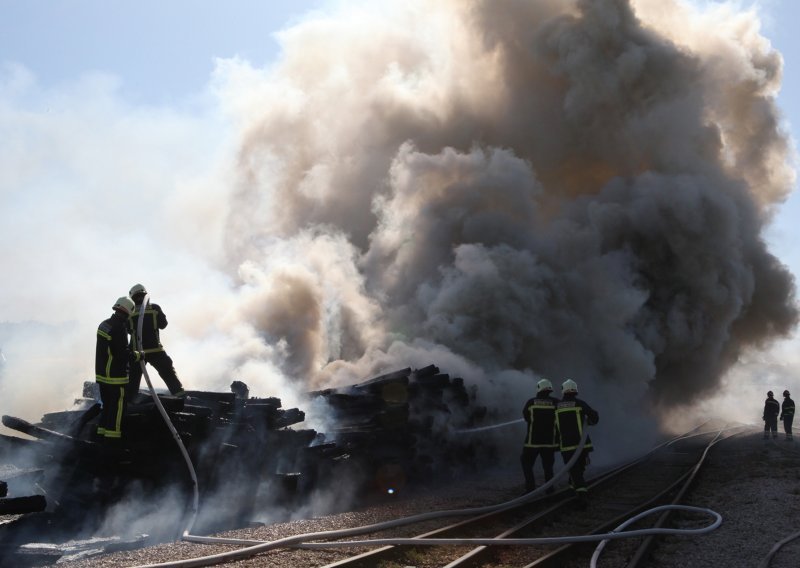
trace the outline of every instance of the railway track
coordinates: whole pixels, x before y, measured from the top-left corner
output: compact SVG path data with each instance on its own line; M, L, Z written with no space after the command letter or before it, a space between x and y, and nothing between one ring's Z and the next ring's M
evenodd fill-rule
M335 535L286 542L263 555L251 558L240 557L237 566L263 565L265 561L282 565L333 568L362 566L392 568L410 566L417 568L475 566L487 567L588 566L598 543L565 543L563 538L607 533L642 511L661 505L680 502L687 494L708 453L716 443L744 431L746 427L735 426L710 429L706 426L670 440L638 459L603 473L590 480L590 505L586 511L578 511L576 501L568 489L515 506L453 521L453 516L393 527L389 530L364 535L364 531L357 532L360 539L347 546L329 539ZM643 566L654 543L653 538L612 539L604 544L601 566ZM462 539L551 539L548 543L493 546L476 546ZM628 526L625 531L670 525L669 512ZM680 512L676 521L684 527L693 525L698 528L708 525L708 517ZM191 562L173 565L188 566L211 565ZM225 544L252 545L257 542L244 541Z
M658 447L644 457L590 479L591 504L586 511L579 511L571 491L564 490L550 497L541 498L520 507L470 518L416 534L406 532L406 537L417 540L486 538L501 539L548 538L609 533L626 520L644 511L660 505L680 502L686 495L709 450L718 442L741 431L739 427L690 432ZM417 545L387 546L325 564L324 568L391 566L437 567L548 566L587 566L598 543L553 544L510 546L430 546L422 544ZM614 540L604 547L603 566L643 566L655 541L651 536L647 538ZM669 513L663 513L656 519L649 519L629 528L646 528L665 525L669 520ZM698 527L707 524L707 519L695 515Z

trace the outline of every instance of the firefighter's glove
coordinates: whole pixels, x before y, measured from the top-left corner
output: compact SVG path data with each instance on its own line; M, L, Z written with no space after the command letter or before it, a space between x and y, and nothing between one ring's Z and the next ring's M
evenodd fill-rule
M145 352L143 351L135 351L134 354L134 358L136 362L142 361L142 362L146 361L145 356Z

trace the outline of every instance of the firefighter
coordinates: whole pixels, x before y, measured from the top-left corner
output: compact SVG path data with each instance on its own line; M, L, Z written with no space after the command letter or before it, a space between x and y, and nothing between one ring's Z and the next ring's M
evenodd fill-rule
M97 434L105 440L119 440L122 436L122 422L126 407L126 388L129 381L128 372L129 357L136 361L140 355L131 356L129 352L128 329L128 319L134 308L134 302L127 297L120 297L113 306L113 314L98 326L97 335L95 369L96 373L96 380L99 386L102 407Z
M584 401L577 398L578 391L576 382L568 378L562 385L562 400L556 404L556 428L559 439L559 447L564 463L569 462L578 446L583 433L584 423L584 417L589 425L596 425L599 420L599 414ZM588 488L584 478L584 471L589 462L589 453L594 449L588 435L580 456L569 471L570 485L576 493L579 509L585 509L588 502Z
M525 403L522 412L527 429L522 452L520 459L526 486L526 493L534 490L536 486L533 470L537 457L541 457L541 461L544 472L545 483L553 478L553 470L555 450L558 446L555 430L555 409L559 400L551 395L553 390L552 383L546 379L540 379L537 384L537 391L536 396ZM553 489L551 486L546 492L552 493Z
M795 403L790 397L790 392L784 389L783 394L784 399L781 408L781 413L779 419L783 421L785 433L785 441L792 441L792 425L795 408Z
M768 391L764 407L762 419L765 423L764 430L764 439L768 439L771 431L772 439L777 438L777 424L780 407L780 403L774 399L773 391Z
M144 361L156 369L172 395L182 397L186 396L181 382L177 376L172 359L166 352L160 340L160 330L165 328L168 324L167 319L159 305L149 302L143 307L142 303L148 292L142 284L136 284L130 290L129 294L136 306L130 315L131 345L134 352L141 351L144 355ZM128 392L129 396L135 396L139 391L142 373L142 363L131 364ZM144 318L142 330L141 345L137 336L139 314L144 309Z

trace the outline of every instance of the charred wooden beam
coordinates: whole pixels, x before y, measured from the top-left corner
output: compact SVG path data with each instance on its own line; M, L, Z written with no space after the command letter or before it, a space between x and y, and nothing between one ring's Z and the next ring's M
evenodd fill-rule
M75 438L69 435L54 431L28 422L22 419L6 415L2 415L2 423L7 427L40 439L69 444L85 449L90 450L96 445L91 442Z
M438 374L440 369L435 365L432 364L422 368L414 370L411 375L411 379L419 379Z
M410 367L385 374L363 382L353 386L356 389L373 393L381 393L382 391L387 385L397 383L404 384L408 384L411 371Z
M32 496L5 498L0 498L0 514L17 514L44 511L47 505L45 496L39 495L34 495Z
M278 429L285 428L291 425L305 421L305 413L297 408L292 408L294 409L279 410L277 415L268 423L271 429Z
M223 393L207 391L192 391L186 391L187 397L187 402L194 404L202 404L212 409L215 416L218 416L232 412L236 398L235 393Z

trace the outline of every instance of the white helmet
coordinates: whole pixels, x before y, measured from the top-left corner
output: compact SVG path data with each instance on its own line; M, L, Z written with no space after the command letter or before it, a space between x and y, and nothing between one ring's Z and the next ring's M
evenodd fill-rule
M567 380L562 383L562 394L577 394L578 390L576 382L570 379Z
M129 296L132 297L137 294L145 294L148 292L142 284L136 284L130 289L129 294Z
M552 391L553 389L552 382L547 379L542 379L537 382L537 392L542 391L549 390L547 391Z
M135 305L131 299L127 297L120 297L115 303L111 309L122 311L129 315L134 311Z

